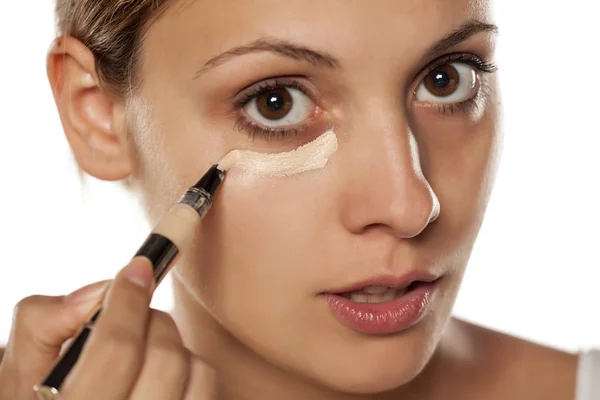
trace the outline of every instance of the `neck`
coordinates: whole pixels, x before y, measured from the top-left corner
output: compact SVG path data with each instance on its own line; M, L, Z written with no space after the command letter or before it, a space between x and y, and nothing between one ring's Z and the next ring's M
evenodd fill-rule
M214 398L221 400L241 400L263 398L283 398L291 400L311 399L318 400L401 400L450 399L447 394L454 393L457 387L457 379L469 379L473 375L465 374L466 370L471 371L469 359L470 348L460 340L462 331L454 321L450 322L446 333L428 365L413 381L390 392L366 395L360 395L337 392L298 376L292 372L286 371L271 364L226 331L192 294L178 278L176 274L173 274L175 301L174 317L186 345L192 353L204 360L207 365L206 382L200 386L213 393ZM192 398L204 398L202 393L194 393ZM453 387L453 392L446 391L449 386Z

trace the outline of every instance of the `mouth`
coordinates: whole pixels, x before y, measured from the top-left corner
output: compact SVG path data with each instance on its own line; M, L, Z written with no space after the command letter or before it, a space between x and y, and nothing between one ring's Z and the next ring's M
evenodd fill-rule
M341 289L322 293L322 297L338 320L354 331L365 334L390 334L403 331L418 323L426 314L430 304L435 301L441 276L415 272L399 277L382 275Z
M358 290L347 292L334 293L335 295L343 297L355 303L369 303L373 304L382 303L395 300L404 296L421 286L422 286L431 282L417 281L413 281L407 286L401 287L378 286L374 285L366 286Z
M415 271L401 276L381 275L325 293L331 295L339 296L349 300L355 303L384 303L398 299L424 287L430 286L438 280L440 276L425 272L419 272Z

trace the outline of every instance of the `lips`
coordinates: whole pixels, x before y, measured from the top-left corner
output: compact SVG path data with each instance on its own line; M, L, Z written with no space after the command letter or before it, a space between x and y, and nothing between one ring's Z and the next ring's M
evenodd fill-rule
M366 334L385 334L396 333L407 329L418 322L424 315L435 294L439 277L429 273L412 272L402 276L379 276L346 286L331 292L322 295L333 312L342 323L353 330Z

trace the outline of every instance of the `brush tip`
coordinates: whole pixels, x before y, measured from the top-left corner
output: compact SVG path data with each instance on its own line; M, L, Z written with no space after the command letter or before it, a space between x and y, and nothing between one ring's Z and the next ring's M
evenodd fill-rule
M236 162L239 155L239 151L237 150L233 150L226 154L218 163L218 167L221 171L226 172L234 166Z

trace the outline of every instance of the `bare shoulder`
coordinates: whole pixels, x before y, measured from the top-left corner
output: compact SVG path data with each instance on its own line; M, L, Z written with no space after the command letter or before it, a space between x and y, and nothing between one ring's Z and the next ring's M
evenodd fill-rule
M542 398L549 400L572 400L575 392L578 356L574 354L562 351L528 341L503 333L460 321L456 321L472 343L474 353L479 354L483 382L497 382L493 392L503 393L499 398L526 399Z
M5 350L5 348L1 347L0 348L0 362L2 361Z

